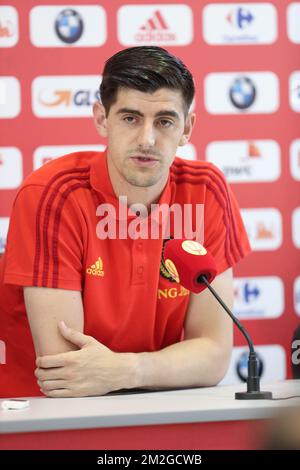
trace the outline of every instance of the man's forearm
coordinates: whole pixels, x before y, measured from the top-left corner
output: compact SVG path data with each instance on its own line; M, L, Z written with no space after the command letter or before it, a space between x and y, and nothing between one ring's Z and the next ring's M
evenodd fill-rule
M61 321L58 328L65 339L81 349L39 357L36 362L37 366L35 373L42 392L49 397L74 397L103 395L110 392L122 389L142 388L147 389L163 389L200 386L213 386L219 382L226 371L229 359L230 341L224 347L224 341L217 342L207 338L199 338L186 340L167 347L157 352L150 352L134 353L130 352L122 353L114 352L94 338L68 327Z
M151 389L160 388L173 388L200 386L211 386L215 385L222 379L226 372L230 358L230 352L224 350L213 341L207 338L194 338L174 344L156 352L135 353L135 362L134 387Z

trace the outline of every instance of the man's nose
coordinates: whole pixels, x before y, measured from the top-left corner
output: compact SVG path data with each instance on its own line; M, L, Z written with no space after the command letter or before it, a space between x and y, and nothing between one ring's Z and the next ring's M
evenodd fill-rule
M139 129L138 138L138 143L141 147L146 148L154 146L155 142L155 130L152 124L148 123L146 123Z

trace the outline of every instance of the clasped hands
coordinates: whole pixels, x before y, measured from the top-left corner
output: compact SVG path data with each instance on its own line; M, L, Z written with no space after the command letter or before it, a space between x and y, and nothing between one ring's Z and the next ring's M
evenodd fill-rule
M37 368L34 373L38 380L38 384L42 392L48 397L72 397L95 396L103 395L109 392L125 388L131 388L135 387L137 355L133 353L117 353L112 351L107 347L99 342L95 338L83 334L73 329L67 327L64 322L59 322L59 330L65 339L80 348L79 350L52 355L38 357L36 361Z

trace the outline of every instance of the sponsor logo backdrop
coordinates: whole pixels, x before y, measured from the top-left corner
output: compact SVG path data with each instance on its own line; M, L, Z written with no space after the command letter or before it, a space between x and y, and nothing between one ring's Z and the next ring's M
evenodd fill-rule
M105 60L115 52L127 46L156 44L166 48L183 59L193 73L198 91L193 105L199 117L190 143L177 154L185 158L211 161L223 171L238 199L254 253L235 268L235 312L249 330L259 348L262 379L282 379L290 375L290 354L293 332L299 322L300 308L300 190L300 2L278 0L270 2L202 1L171 2L87 0L59 1L7 0L0 9L0 253L4 251L12 203L19 186L27 175L52 159L77 149L102 149L106 143L97 136L91 118L92 103L98 98L98 89ZM240 381L245 375L245 343L237 331L232 363L224 383Z

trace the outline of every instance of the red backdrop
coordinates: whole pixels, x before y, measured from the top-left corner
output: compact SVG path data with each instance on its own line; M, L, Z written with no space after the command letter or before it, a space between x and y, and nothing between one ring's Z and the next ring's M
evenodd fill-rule
M207 144L218 141L247 141L274 140L280 146L280 176L274 181L259 181L230 183L242 209L275 208L280 212L282 219L282 243L275 249L257 249L235 269L235 276L242 277L278 276L284 283L284 309L281 315L273 318L267 317L267 308L255 321L246 316L244 323L258 345L282 345L286 351L285 364L289 370L291 336L299 320L295 304L299 305L299 288L294 291L294 283L299 273L299 224L293 239L292 224L293 211L299 206L299 180L290 171L290 144L299 137L299 110L293 109L290 103L289 81L291 73L300 70L300 41L291 39L287 19L290 2L280 0L269 2L274 8L276 19L275 38L269 43L261 43L250 37L246 44L244 24L238 24L239 2L231 2L226 19L232 30L231 43L209 44L203 34L204 9L210 2L187 1L183 4L189 6L192 19L189 32L182 30L182 35L188 43L180 45L170 37L181 37L178 29L178 20L172 12L168 15L162 7L176 5L173 1L155 2L143 1L141 5L158 5L150 12L142 13L136 35L151 29L159 44L181 58L194 74L197 91L195 106L197 121L191 141L195 148L198 159L205 159L207 155ZM105 12L107 33L103 45L78 47L61 42L61 47L37 47L30 41L30 10L37 5L62 5L61 10L69 3L55 0L44 2L30 0L22 1L11 0L5 3L17 9L19 25L19 38L14 46L0 48L0 76L17 77L21 86L21 111L16 117L1 117L0 122L0 156L6 155L2 147L18 147L22 156L23 178L33 171L33 153L39 146L90 145L106 144L97 135L91 119L87 117L73 117L41 118L33 113L31 86L34 79L39 76L100 75L105 60L115 52L126 46L120 42L118 27L118 11L121 6L139 4L135 1L101 1L89 0L88 5L101 5ZM244 72L272 72L279 80L278 96L279 106L274 112L243 112L236 109L232 112L215 113L209 112L206 102L205 80L209 74L234 72L237 76ZM0 187L0 220L9 216L17 188L4 189ZM259 12L250 8L263 2L250 3L246 8L244 15L253 14L252 24L259 20ZM5 20L0 10L0 47L5 34ZM276 366L271 357L265 357L266 370ZM260 19L265 29L271 28L268 15ZM221 28L216 17L206 28ZM244 340L237 333L235 341L237 346L244 345ZM74 0L69 4L73 6L85 5L82 1ZM128 16L128 33L134 27ZM271 307L273 294L271 289L268 294ZM244 35L243 43L238 43L238 35ZM163 33L167 35L169 43L164 44ZM260 99L267 90L262 87ZM182 28L187 28L182 17ZM250 15L246 20L251 24ZM283 378L280 372L277 378ZM258 280L253 285L260 285ZM219 1L219 5L227 2Z

